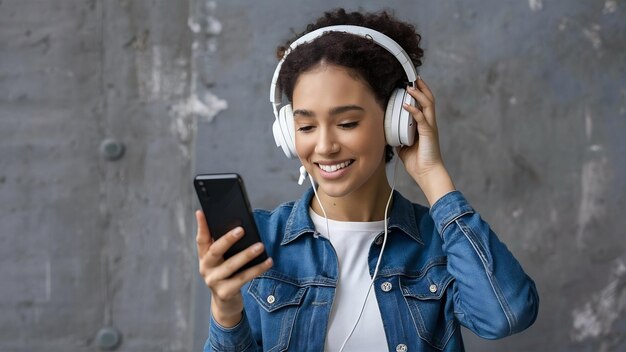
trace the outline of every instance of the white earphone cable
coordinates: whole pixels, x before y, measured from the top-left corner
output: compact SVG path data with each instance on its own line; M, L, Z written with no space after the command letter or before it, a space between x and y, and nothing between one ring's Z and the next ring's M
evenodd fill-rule
M326 232L328 235L330 241L330 239L331 235L329 229L329 223L327 215L323 206L318 195L313 179L310 175L309 178L309 179L313 188L315 196L319 205L323 212L326 225Z
M392 188L386 205L384 217L384 235L383 242L381 247L381 251L377 260L377 262L365 299L363 303L357 319L351 330L349 334L344 341L339 351L342 352L345 346L350 338L354 332L360 321L364 311L368 299L375 280L378 273L379 267L386 244L388 235L388 210L392 199L393 193L395 189L397 170L397 166L398 162L397 157L394 163L394 175L392 184Z

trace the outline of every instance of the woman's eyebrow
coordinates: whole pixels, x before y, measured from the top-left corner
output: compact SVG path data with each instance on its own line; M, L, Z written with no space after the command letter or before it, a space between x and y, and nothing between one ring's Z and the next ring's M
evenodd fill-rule
M342 106L336 107L330 110L329 113L331 115L337 115L345 112L354 110L361 111L366 111L361 106L355 105L345 105L347 106ZM293 112L293 116L299 115L303 117L315 117L315 113L312 111L304 109L298 109Z
M315 117L315 115L312 111L303 109L298 109L293 111L293 116L311 117Z
M342 106L334 108L329 111L330 115L335 115L354 110L361 111L366 111L361 106L355 105L345 105L347 106Z

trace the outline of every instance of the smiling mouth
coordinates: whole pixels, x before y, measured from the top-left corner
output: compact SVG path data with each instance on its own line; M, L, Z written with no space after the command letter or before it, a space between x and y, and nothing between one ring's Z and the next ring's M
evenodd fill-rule
M335 164L329 165L325 165L317 163L316 163L320 169L326 172L334 172L350 166L354 161L353 159L347 161Z

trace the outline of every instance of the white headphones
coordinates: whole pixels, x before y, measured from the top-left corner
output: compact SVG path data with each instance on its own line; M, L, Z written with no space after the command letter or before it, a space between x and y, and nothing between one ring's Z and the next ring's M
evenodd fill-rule
M417 78L417 72L408 54L392 39L383 33L364 27L349 25L338 25L321 28L306 34L295 41L291 44L278 64L273 75L270 91L270 101L273 107L275 118L272 129L276 145L281 148L288 158L297 158L295 143L295 130L292 105L288 104L277 110L281 104L281 90L277 83L281 67L289 53L300 44L312 41L328 32L343 32L367 38L384 48L393 55L401 64L411 85ZM402 88L398 88L393 91L387 105L384 120L384 126L386 142L393 147L404 145L409 146L414 143L416 130L414 121L410 113L403 108L402 104L406 102L411 105L415 105L415 100Z

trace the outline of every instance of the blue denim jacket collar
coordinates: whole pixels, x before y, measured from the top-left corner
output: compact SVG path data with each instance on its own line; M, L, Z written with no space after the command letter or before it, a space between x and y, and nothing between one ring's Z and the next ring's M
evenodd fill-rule
M307 234L314 235L316 232L315 227L309 215L309 207L314 194L313 188L311 186L294 205L291 213L288 218L285 229L285 233L280 245L286 245L293 241L302 235ZM394 191L389 220L389 229L396 228L417 242L423 245L424 243L418 231L418 225L412 203L401 195L398 191Z

